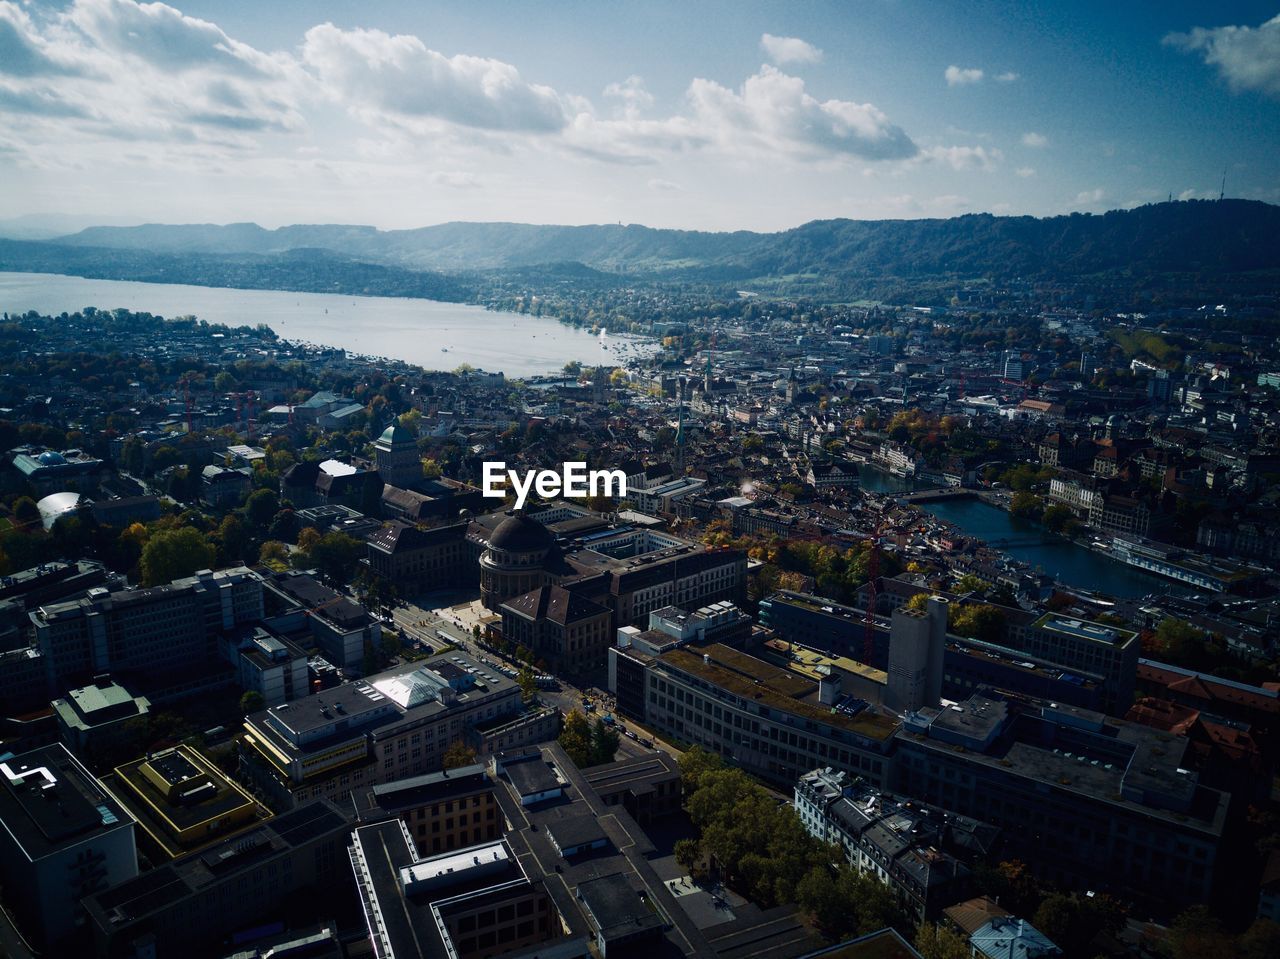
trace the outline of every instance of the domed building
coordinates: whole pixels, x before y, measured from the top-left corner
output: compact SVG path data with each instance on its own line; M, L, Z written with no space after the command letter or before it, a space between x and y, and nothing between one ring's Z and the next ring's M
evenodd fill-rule
M387 427L375 443L374 459L376 468L385 484L406 488L420 481L423 477L421 459L416 439L410 431L397 422Z
M489 539L479 561L480 573L481 601L485 607L496 612L505 601L550 584L551 580L547 567L555 548L555 538L544 525L522 513L512 513L498 525Z

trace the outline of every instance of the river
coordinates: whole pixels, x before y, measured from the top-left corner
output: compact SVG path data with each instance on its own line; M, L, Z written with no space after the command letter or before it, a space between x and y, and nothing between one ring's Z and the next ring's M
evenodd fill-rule
M92 306L105 310L123 308L169 317L191 314L209 322L235 326L265 323L284 339L339 348L358 353L399 359L431 369L454 369L463 364L516 377L557 372L574 359L588 365L619 365L627 358L652 348L648 341L628 336L596 336L552 319L487 310L478 306L417 299L236 289L92 279L62 275L0 272L0 312L21 313L32 310L51 316Z
M1016 517L975 497L958 497L919 504L921 508L954 525L966 534L992 544L1013 558L1041 569L1063 584L1123 598L1133 598L1177 588L1173 582L1141 571L1048 532L1038 523ZM907 492L913 487L911 481L868 466L861 466L860 475L862 487L876 493Z

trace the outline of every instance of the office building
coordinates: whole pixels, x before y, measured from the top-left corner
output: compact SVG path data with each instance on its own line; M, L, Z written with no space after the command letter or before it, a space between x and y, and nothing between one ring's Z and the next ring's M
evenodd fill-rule
M438 589L462 587L472 584L476 577L473 549L466 539L467 522L423 529L397 518L369 537L365 561L372 573L393 584L401 595L412 596Z
M468 959L525 952L527 948L564 938L556 906L543 880L530 878L508 844L501 840L475 845L453 852L420 858L404 824L397 820L356 828L348 854L368 925L373 956L382 959L404 956L444 957ZM566 956L586 956L585 942L580 951L570 951Z
M679 814L681 806L681 777L678 762L666 752L658 751L640 756L617 760L581 771L583 778L605 806L622 806L641 827L662 821L666 816Z
M454 741L463 740L482 752L491 749L496 738L510 747L554 738L558 731L559 713L553 709L525 710L517 683L459 653L449 653L406 665L247 716L241 761L255 784L279 802L289 805L320 797L338 800L378 785L439 770L445 753Z
M138 822L138 848L144 852L153 866L206 846L248 828L269 815L238 783L228 777L196 750L184 744L153 753L117 767L100 781L102 785Z
M249 633L236 638L228 638L226 645L227 656L235 670L240 689L260 693L266 706L275 706L291 700L302 698L308 694L308 656L305 650L294 643L259 626Z
M1003 643L993 643L948 634L943 655L943 695L951 699L965 699L982 685L1091 709L1102 709L1105 677L1079 668L1069 669L1047 657L1032 656L1025 648L1012 648L1028 632L1016 622L1008 621ZM760 620L784 641L837 656L859 659L864 656L865 623L863 611L819 597L779 590L760 603ZM888 663L889 631L879 626L874 630L871 665L884 667ZM899 580L884 580L881 595L892 594L899 604L906 598ZM889 615L895 606L878 602L879 611Z
M1068 888L1085 888L1139 898L1149 907L1164 912L1209 899L1230 796L1202 785L1186 764L1187 739L1072 707L984 691L956 706L923 710L908 716L897 736L892 790L1002 828L1010 855L1030 864L1042 877Z
M377 649L381 639L381 624L362 607L335 590L321 584L310 574L292 571L264 572L262 576L265 616L263 624L278 636L286 637L303 646L314 646L329 663L350 675L361 675L363 668L366 648Z
M892 737L897 724L862 698L844 691L839 675L814 678L719 644L700 647L676 647L653 657L634 648L612 647L610 673L620 712L624 712L650 726L715 752L755 775L790 788L804 771L828 765L862 775L880 786L886 782Z
M177 695L228 683L231 671L218 663L217 637L263 618L263 593L261 581L245 566L213 571L204 570L166 585L145 589L120 589L92 588L85 598L43 606L32 613L37 648L42 652L54 688L64 688L90 681L96 674L113 673L127 678L137 689Z
M466 846L491 842L501 838L504 831L504 821L494 793L495 785L484 764L474 764L380 784L355 797L357 817L363 822L376 822L397 818L402 821L413 839L418 855L422 857L455 851Z
M417 446L417 438L407 429L397 422L387 427L374 443L374 461L376 470L384 483L399 487L411 487L423 479L422 457Z
M251 829L86 897L83 904L98 959L142 959L180 955L189 959L215 959L233 952L232 938L260 936L275 923L294 928L312 925L318 915L341 915L349 921L355 894L345 850L351 828L349 819L330 802L316 801L282 814Z
M1103 684L1102 696L1104 711L1114 715L1123 715L1132 704L1141 645L1137 632L1109 625L1048 612L1039 619L1011 645L1042 659L1088 675L1101 677Z
M98 890L138 875L133 817L105 791L65 747L58 743L0 761L0 874L11 915L17 917L20 931L38 947L55 956L61 944L74 937L85 921L80 899Z
M64 744L78 753L82 751L91 753L120 739L127 729L129 720L145 717L150 711L150 701L144 696L135 696L125 687L103 675L87 686L69 690L66 696L50 702Z

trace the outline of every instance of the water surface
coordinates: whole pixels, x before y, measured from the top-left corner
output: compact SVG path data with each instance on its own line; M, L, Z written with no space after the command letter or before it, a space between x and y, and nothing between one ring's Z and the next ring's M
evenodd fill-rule
M552 319L488 310L477 306L418 299L235 289L94 279L61 275L0 272L0 312L20 313L32 310L51 316L92 306L105 310L121 308L172 317L191 314L209 322L235 326L267 323L281 338L407 361L431 369L452 370L463 364L514 377L559 371L567 361L577 360L587 365L616 365L649 345L632 337L596 336Z

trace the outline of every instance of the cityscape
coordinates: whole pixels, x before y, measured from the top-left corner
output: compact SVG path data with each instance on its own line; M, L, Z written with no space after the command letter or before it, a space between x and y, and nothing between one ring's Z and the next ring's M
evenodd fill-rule
M1280 951L1280 16L1253 4L1118 14L1100 5L981 4L963 15L918 4L647 4L590 17L557 4L325 5L0 3L0 241L0 957L115 959L652 959L1268 959ZM1124 58L1132 91L1089 73ZM899 56L902 90L883 81Z

